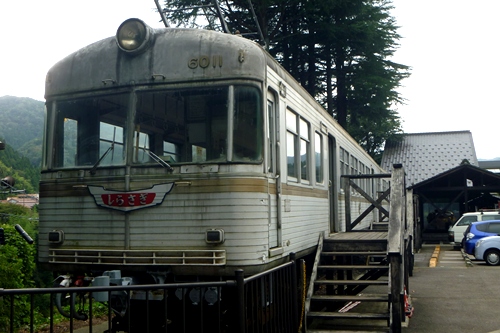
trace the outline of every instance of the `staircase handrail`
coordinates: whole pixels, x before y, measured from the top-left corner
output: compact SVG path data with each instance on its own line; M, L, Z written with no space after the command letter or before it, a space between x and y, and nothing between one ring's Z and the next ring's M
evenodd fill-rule
M304 312L304 317L306 318L310 308L310 302L314 292L314 281L316 280L318 267L320 260L323 247L323 233L320 233L319 237L317 250L313 267L310 279L308 290L307 292L305 305Z

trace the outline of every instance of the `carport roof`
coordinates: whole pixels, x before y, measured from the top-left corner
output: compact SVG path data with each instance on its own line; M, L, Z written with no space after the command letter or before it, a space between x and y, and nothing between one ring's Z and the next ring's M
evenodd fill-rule
M495 193L500 193L500 175L469 164L465 163L461 165L409 187L414 190L412 191L427 202L446 202L451 203L456 202L460 203L460 212L475 211L478 209L497 207L499 200Z
M466 163L409 187L410 188L416 190L424 188L431 191L445 190L449 190L450 188L474 190L482 192L500 192L500 175Z

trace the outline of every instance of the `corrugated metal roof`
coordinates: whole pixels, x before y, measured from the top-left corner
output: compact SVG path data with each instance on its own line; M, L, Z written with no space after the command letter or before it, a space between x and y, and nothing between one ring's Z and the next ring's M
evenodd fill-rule
M392 164L402 164L406 173L406 186L411 186L454 168L460 165L463 160L467 160L471 165L478 166L478 162L473 142L471 131L454 131L452 132L418 133L410 134L403 134L400 141L388 141L385 146L384 152L382 157L381 166L388 171L392 171Z

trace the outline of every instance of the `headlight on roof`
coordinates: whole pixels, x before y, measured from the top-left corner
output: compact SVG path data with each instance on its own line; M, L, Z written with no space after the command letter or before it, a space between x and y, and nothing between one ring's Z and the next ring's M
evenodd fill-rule
M152 43L154 34L153 29L146 24L141 20L136 18L132 18L123 22L119 27L116 34L116 40L118 45L121 50L127 53L132 54L138 54L146 50Z

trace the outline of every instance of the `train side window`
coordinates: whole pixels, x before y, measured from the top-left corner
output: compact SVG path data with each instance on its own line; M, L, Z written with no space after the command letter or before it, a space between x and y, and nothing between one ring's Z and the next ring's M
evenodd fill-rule
M365 180L365 190L368 194L369 193L371 192L370 183L369 179L367 177ZM370 169L369 167L365 165L365 171L364 173L368 175L369 173L370 175Z
M368 193L372 192L371 191L370 186L370 182L368 178L366 179L365 180L365 191ZM365 165L365 171L364 173L368 175L369 173L370 175L370 169L369 167Z
M309 183L310 171L309 165L310 161L310 143L309 130L310 124L289 109L286 113L287 135L287 162L288 176L297 179L300 177L302 183Z
M360 182L359 184L360 188L366 192L366 178L362 178L361 180L360 178ZM361 175L366 173L365 170L365 166L360 160L359 163L359 174Z
M276 171L276 153L274 148L275 146L276 127L275 124L275 108L274 99L272 99L272 92L269 91L268 93L270 97L267 102L267 107L268 125L266 131L268 143L268 150L267 154L268 154L267 160L268 166L268 172L274 174Z
M233 152L231 160L236 161L248 162L253 161L261 161L263 157L262 151L263 149L263 115L259 91L253 87L237 86L234 90L233 134Z
M310 144L309 129L309 125L304 119L300 118L300 124L299 128L300 136L300 159L301 179L305 181L309 181L309 172L310 174L309 167Z
M315 132L315 143L314 141L315 149L315 167L316 183L323 183L324 178L323 173L323 145L322 136L317 132Z
M339 155L340 165L340 174L343 175L348 175L349 173L349 155L347 151L343 148L341 146Z
M286 148L287 154L287 173L288 177L298 178L297 175L296 160L295 155L296 157L296 143L298 135L297 122L298 116L290 110L287 110L286 115L287 138L286 142L287 144Z
M358 175L358 159L352 155L351 156L351 161L350 165L351 169L351 175Z

